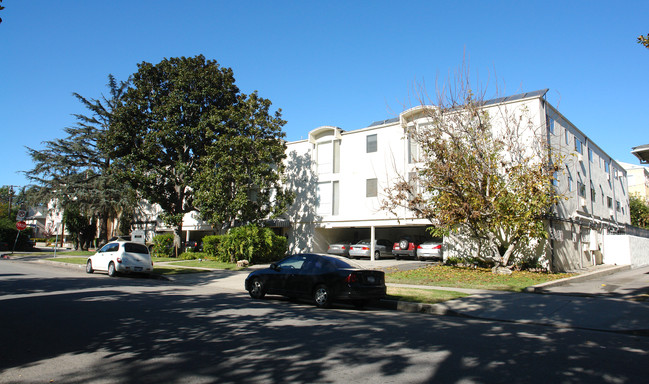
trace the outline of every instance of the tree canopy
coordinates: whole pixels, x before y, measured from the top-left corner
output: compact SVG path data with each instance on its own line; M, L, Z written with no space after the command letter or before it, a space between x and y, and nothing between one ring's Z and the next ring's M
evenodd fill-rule
M279 161L283 158L282 127L284 123L278 110L273 117L269 114L270 101L261 98L255 93L249 96L241 93L235 83L233 71L201 55L194 57L168 58L157 64L140 63L124 98L124 102L116 112L114 120L104 146L117 161L114 168L121 178L129 182L148 201L159 204L165 212L165 220L180 233L183 215L200 207L202 216L213 224L219 224L224 220L249 219L248 206L242 202L242 190L251 190L253 185L263 194L272 178L267 175L282 169ZM263 215L264 210L257 207L256 215ZM195 196L201 196L201 201L197 204Z
M65 209L73 209L90 221L95 217L99 220L99 239L107 241L107 222L116 216L126 207L133 205L134 195L132 189L119 182L111 172L112 159L110 154L99 144L104 141L112 122L114 112L121 102L127 83L116 81L113 75L108 75L109 97L103 96L99 99L88 99L76 93L73 94L91 114L75 114L76 125L63 129L68 137L44 142L44 149L39 150L27 147L28 152L34 163L34 168L25 172L28 179L37 185L30 190L31 201L41 203L54 199Z
M641 198L633 195L629 197L631 225L642 228L649 229L649 205L646 200Z
M637 38L637 42L647 48L649 48L649 34L645 35L647 36L641 35Z
M549 212L557 196L552 184L555 167L549 166L548 149L541 130L535 127L525 110L516 112L503 110L491 115L484 107L483 100L475 95L468 86L461 85L459 92L447 92L440 95L437 105L421 107L420 124L408 127L409 138L418 146L420 157L411 175L401 175L397 181L387 189L383 204L384 208L395 213L398 207L406 207L419 217L429 219L435 236L457 230L468 232L481 244L485 244L495 261L507 266L516 247L526 240L547 236L541 217Z

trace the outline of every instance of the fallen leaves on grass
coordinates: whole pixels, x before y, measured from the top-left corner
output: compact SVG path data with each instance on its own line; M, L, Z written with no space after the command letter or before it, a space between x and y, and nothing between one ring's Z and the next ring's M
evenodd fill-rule
M386 282L393 283L438 286L462 288L519 291L527 287L545 282L572 276L571 274L557 274L522 271L515 271L510 275L501 275L493 274L490 269L482 268L473 268L439 265L435 265L427 267L404 271L397 271L387 270L386 275Z

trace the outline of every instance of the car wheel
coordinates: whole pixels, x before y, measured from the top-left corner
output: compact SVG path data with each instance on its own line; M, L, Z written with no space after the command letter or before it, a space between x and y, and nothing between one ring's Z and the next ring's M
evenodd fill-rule
M89 259L86 264L86 273L91 274L95 271L93 269L92 267L92 263Z
M111 277L115 277L117 272L115 268L115 266L113 262L110 262L108 268L108 276Z
M324 285L320 285L315 288L314 293L314 300L316 305L321 308L326 308L330 306L332 298L331 297L331 291Z
M380 260L380 256L381 257L380 251L375 251L374 258L374 260Z
M409 244L408 240L404 239L402 240L400 240L399 245L400 249L403 250L407 250L409 245Z
M263 283L260 278L256 278L252 281L251 286L249 292L250 296L255 299L261 299L265 296L266 292Z

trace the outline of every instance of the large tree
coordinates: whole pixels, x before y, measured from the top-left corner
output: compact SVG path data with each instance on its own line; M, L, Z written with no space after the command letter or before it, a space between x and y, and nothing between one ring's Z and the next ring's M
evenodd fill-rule
M281 179L284 170L285 144L282 139L284 135L281 129L285 123L278 110L273 116L269 111L271 104L269 100L260 98L256 92L248 96L240 94L237 103L229 114L229 121L222 125L217 135L209 135L213 141L202 163L203 167L195 185L196 195L196 206L202 215L216 228L229 228L238 224L257 223L266 218L282 214L292 199L292 194L281 187Z
M384 208L396 213L398 207L407 207L419 217L431 220L434 234L439 235L458 230L471 235L490 258L506 267L517 247L531 239L546 237L546 230L541 218L549 212L557 196L552 184L557 162L551 167L550 152L544 138L545 128L535 126L525 110L515 112L504 109L488 113L482 99L473 93L467 81L456 88L440 92L435 106L422 106L418 116L421 124L408 127L409 138L419 147L420 159L411 175L403 175L385 191ZM479 251L475 256L482 257L484 253Z
M276 149L261 148L264 142L279 143L283 123L278 112L274 117L268 114L269 102L254 95L248 96L240 93L230 68L221 67L217 62L201 56L163 59L159 64L140 63L125 97L125 101L118 111L105 145L119 161L120 176L131 183L145 199L160 205L165 212L163 219L174 228L178 246L183 215L199 207L203 207L203 216L214 224L227 218L218 215L223 211L218 199L234 196L226 190L233 185L221 177L226 174L238 179L240 172L248 171L246 183L269 180L259 176L264 168L259 162L276 165ZM199 204L194 203L197 193L205 200ZM250 167L239 167L243 162L250 162ZM273 152L262 156L256 156L261 151Z
M113 75L108 75L109 96L102 96L98 99L85 98L77 93L73 94L90 113L74 115L77 121L75 125L64 129L67 137L44 142L44 149L39 150L27 147L28 152L34 163L34 168L24 173L37 186L30 191L34 202L46 203L53 198L63 207L77 210L88 218L95 216L99 223L99 240L106 242L108 235L108 221L116 217L124 208L133 204L134 194L130 187L119 182L111 171L112 159L107 150L98 144L103 141L112 123L114 111L121 102L127 83L116 81Z

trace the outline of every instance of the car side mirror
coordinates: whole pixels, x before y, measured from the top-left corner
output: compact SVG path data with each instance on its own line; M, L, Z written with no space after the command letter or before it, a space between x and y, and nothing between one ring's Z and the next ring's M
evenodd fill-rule
M271 264L270 265L270 269L277 271L279 271L279 268L277 264L273 263Z

